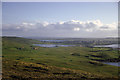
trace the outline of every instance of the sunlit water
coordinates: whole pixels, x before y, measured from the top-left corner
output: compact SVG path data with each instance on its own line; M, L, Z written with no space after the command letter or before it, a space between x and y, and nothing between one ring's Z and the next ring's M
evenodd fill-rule
M96 45L93 47L107 47L116 48L120 48L120 44L112 44L110 45Z
M39 40L42 42L63 42L67 40L65 40Z
M119 66L120 68L120 62L104 62L102 63L107 64L115 66Z
M43 47L50 47L48 48L53 47L65 47L76 46L74 45L67 45L55 44L34 44L32 45Z

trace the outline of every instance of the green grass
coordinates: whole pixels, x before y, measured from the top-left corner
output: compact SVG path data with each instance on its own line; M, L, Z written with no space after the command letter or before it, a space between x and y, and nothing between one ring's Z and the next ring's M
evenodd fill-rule
M118 67L109 65L103 64L100 62L94 60L94 59L105 60L111 58L111 59L118 58L118 51L116 50L111 49L107 48L97 48L79 47L63 47L45 48L31 45L34 43L43 43L35 40L20 38L9 38L5 37L4 39L3 37L3 65L3 78L15 78L10 76L12 75L14 76L18 76L21 78L21 76L23 76L22 78L25 78L25 74L27 79L28 78L29 78L31 74L32 76L30 77L35 78L35 77L39 78L43 76L37 76L32 74L34 73L38 75L38 74L40 75L41 74L45 76L43 77L47 77L47 73L49 73L51 78L52 77L56 75L52 74L54 73L57 71L58 71L57 73L60 73L59 69L63 71L60 72L65 72L65 70L69 70L67 72L71 73L66 75L57 74L58 76L56 77L61 78L59 77L64 78L75 77L75 78L79 77L79 78L83 77L88 78L92 78L93 75L93 78L113 78L111 77L117 78L118 76ZM30 68L30 64L34 64L36 66L44 66L42 67L48 66L49 69L50 67L54 70L49 71L48 72L43 74L39 71L36 73L34 69L31 66ZM25 66L28 65L27 71L24 72L23 69L25 69ZM33 49L33 47L37 47L39 49L35 50ZM76 77L73 73L74 70L77 75ZM15 65L15 64L20 65L16 67L12 66ZM8 69L12 70L7 73L6 69L7 70L10 70ZM84 74L83 76L83 73L90 73L86 75ZM29 75L26 74L29 72ZM15 70L13 69L11 68L15 68ZM24 63L26 64L21 64ZM41 64L36 64L39 63ZM43 64L45 65L40 65ZM23 72L20 72L21 71ZM16 72L18 73L15 73Z

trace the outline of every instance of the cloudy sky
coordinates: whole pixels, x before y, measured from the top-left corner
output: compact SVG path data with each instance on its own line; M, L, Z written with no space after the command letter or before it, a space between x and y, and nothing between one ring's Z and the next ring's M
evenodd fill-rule
M118 14L117 16L118 10L118 6L117 2L73 2L69 3L71 2L3 2L2 7L2 12L3 14L2 18L3 26L2 25L3 36L18 36L29 37L33 36L38 37L78 37L76 38L85 37L113 37L119 35L117 34L118 30L117 23Z

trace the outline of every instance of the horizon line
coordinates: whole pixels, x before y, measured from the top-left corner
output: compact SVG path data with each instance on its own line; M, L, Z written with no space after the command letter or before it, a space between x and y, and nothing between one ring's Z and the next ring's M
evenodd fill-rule
M1 2L119 2L119 0L108 0L110 1L106 0L96 0L98 1L94 0L1 0Z
M114 36L116 37L46 37L34 36L27 36L29 37L25 36L0 36L1 37L17 37L30 38L120 38L120 37Z

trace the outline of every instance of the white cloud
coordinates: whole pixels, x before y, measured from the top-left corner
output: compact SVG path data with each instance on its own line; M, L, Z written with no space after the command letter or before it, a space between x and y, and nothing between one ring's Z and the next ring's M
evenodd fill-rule
M79 28L74 28L74 31L79 31L81 29Z
M87 32L92 32L94 30L90 29L86 29Z
M68 21L62 21L54 23L44 22L39 21L35 22L24 22L20 24L3 24L3 32L6 32L6 35L8 32L8 35L10 31L17 32L17 31L25 33L27 32L29 35L29 33L33 33L34 35L43 34L43 33L46 35L55 35L59 34L62 35L64 34L65 36L65 32L67 34L71 33L71 35L76 34L79 36L79 35L83 36L83 34L88 35L95 35L95 34L97 35L102 33L104 37L104 33L105 34L106 34L105 36L109 36L109 33L112 37L114 35L118 35L114 32L117 32L118 28L117 23L113 22L115 23L105 24L103 23L99 20L83 21L75 20L72 20ZM44 33L45 31L47 33ZM80 34L78 34L79 31ZM21 34L20 32L19 34ZM35 32L36 34L34 34ZM77 31L77 34L76 32Z
M64 22L62 21L60 22L58 23L60 24L64 24Z

